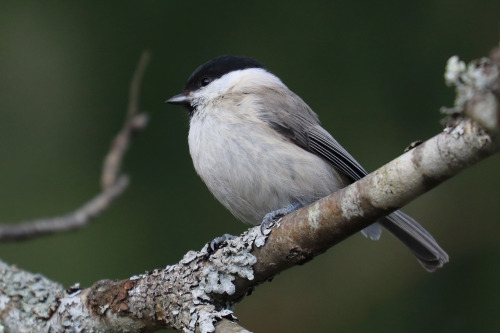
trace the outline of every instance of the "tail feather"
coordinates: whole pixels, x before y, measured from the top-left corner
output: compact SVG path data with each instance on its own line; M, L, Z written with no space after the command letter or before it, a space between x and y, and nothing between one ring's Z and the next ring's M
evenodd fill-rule
M379 240L380 236L381 238L382 229L379 223L374 223L362 230L361 231L364 236L372 240Z
M426 270L431 272L441 267L448 262L449 258L446 252L440 247L436 241L419 223L409 216L400 211L397 211L378 222L407 246L417 258L417 259Z

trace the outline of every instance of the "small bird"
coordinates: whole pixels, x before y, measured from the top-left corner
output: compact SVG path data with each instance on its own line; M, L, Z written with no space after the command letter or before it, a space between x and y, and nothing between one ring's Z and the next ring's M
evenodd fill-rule
M256 225L262 222L266 223L316 201L364 177L368 172L321 126L317 115L301 98L294 93L275 75L253 58L242 56L224 55L211 60L197 68L189 78L182 94L174 96L165 102L185 106L190 118L190 125L188 139L189 149L196 171L216 198L238 219ZM363 234L372 239L379 239L381 232L380 224L391 232L407 246L426 270L434 271L448 261L448 256L426 230L412 218L401 211L397 211L363 230Z

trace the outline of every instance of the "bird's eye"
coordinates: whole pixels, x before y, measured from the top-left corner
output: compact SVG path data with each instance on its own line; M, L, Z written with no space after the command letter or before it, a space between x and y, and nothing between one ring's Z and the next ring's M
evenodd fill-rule
M203 87L207 86L212 80L210 77L203 77L200 81L200 86Z

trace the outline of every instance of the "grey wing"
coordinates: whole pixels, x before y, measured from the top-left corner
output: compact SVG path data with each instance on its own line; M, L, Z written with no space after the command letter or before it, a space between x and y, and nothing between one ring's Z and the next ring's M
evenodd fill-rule
M327 131L322 128L316 114L300 98L290 91L286 94L275 93L273 97L273 112L262 112L261 118L277 131L304 149L322 158L327 161L338 170L349 177L354 182L367 175L366 171ZM406 245L414 254L425 269L429 271L434 271L448 261L448 256L435 240L419 223L409 216L397 210L379 222ZM377 223L365 229L364 233L373 239L380 235L380 230ZM265 101L269 101L268 95Z
M293 142L306 150L323 158L353 181L363 178L367 173L363 168L332 136L325 130L321 126L317 116L301 98L288 90L285 94L281 91L270 89L266 91L266 108L259 113L259 117L266 122L279 133L288 138ZM268 111L272 108L273 112Z
M363 167L325 130L321 126L317 125L316 126L310 127L307 132L308 143L306 149L330 162L335 167L350 178L353 182L359 180L368 174Z

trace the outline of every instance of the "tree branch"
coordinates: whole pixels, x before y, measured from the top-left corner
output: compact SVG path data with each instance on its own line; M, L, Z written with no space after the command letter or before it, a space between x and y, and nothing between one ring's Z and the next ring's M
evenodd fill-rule
M115 183L117 178L120 173L121 165L123 157L129 146L132 135L139 132L144 129L147 124L148 118L146 114L139 114L139 101L140 87L146 68L151 56L149 51L144 51L142 54L130 84L129 91L129 99L126 118L122 128L113 141L112 146L104 161L101 179L101 184L104 189Z
M112 202L116 198L123 193L129 183L128 176L122 175L118 180L105 189L99 194L72 213L62 216L18 223L13 225L6 224L0 226L0 240L5 241L22 240L39 236L57 233L81 228L88 224L91 220L103 212Z
M283 218L278 222L269 235L263 235L259 227L253 227L215 252L209 251L207 244L200 252L189 251L179 263L165 268L119 281L103 280L88 288L64 292L61 287L39 276L34 276L3 264L0 267L0 319L9 330L63 332L81 329L106 332L121 331L150 331L162 328L172 328L189 332L232 332L233 328L243 333L245 329L230 324L234 319L231 309L232 305L240 301L258 285L286 269L298 264L303 264L354 233L361 230L378 219L397 209L461 171L498 151L499 88L498 63L484 59L466 66L452 57L447 67L447 81L457 87L457 100L444 131L355 183Z
M146 51L142 54L130 85L130 94L127 114L124 125L113 141L110 150L107 155L104 162L101 179L102 191L75 211L65 215L51 218L40 219L12 224L0 224L0 241L11 241L20 240L82 228L88 224L91 220L99 215L119 196L124 192L129 183L128 176L120 174L123 157L128 148L132 135L139 132L145 128L148 119L146 114L139 114L139 94L141 81L150 58L150 53Z

